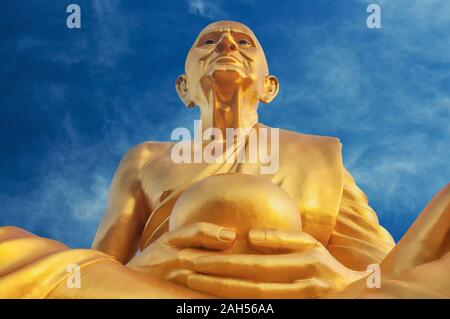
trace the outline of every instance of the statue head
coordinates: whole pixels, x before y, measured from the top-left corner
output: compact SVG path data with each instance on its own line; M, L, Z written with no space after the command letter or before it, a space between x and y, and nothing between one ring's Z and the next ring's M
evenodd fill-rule
M238 90L247 105L252 105L256 108L259 102L268 103L274 99L278 92L279 86L277 78L269 74L268 66L264 52L254 33L248 27L241 23L232 21L220 21L208 25L202 30L193 44L187 56L185 64L185 74L179 76L176 82L176 89L184 104L191 107L196 105L200 106L202 112L211 107L213 98L223 101L231 100Z

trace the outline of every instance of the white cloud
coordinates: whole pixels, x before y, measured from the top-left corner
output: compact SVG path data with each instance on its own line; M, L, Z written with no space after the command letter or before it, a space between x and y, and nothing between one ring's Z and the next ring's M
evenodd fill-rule
M216 18L219 13L220 13L221 9L220 3L217 1L214 2L206 0L188 0L189 10L188 8L190 14L196 14L206 18L212 19Z
M114 66L117 60L124 54L131 51L129 44L129 32L136 22L136 17L134 17L128 12L122 11L120 7L122 1L118 0L110 0L106 1L98 0L93 1L94 12L98 23L95 25L96 41L98 53L98 63L110 66Z

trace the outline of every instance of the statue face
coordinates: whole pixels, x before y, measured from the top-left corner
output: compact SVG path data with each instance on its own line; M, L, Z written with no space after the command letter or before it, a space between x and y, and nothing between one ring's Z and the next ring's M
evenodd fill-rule
M225 21L211 24L204 29L199 35L193 45L187 57L185 66L188 77L196 78L204 76L213 76L215 71L235 71L242 78L249 78L255 80L258 78L263 78L268 75L268 69L266 59L261 46L251 30L244 25L236 22L229 22Z
M268 65L261 45L251 30L241 23L230 21L220 21L209 25L201 31L188 54L185 65L186 75L177 81L177 87L180 80L185 82L185 91L189 90L190 103L185 104L201 104L205 96L204 82L206 78L220 89L244 84L252 88L257 98L264 102L271 102L264 100L268 77ZM278 90L278 83L275 77L270 77L269 82L275 82L276 89L271 88L275 95Z

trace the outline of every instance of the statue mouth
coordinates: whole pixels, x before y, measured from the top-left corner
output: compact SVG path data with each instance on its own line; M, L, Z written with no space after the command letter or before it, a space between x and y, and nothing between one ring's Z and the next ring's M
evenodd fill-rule
M208 62L204 63L203 68L203 72L208 76L213 76L217 71L221 71L237 73L242 78L248 77L246 68L244 63L237 58L231 55L223 55L221 54L216 57Z
M242 65L242 63L237 59L231 56L220 56L211 61L211 65L212 63L223 64L232 64L237 65L235 64Z

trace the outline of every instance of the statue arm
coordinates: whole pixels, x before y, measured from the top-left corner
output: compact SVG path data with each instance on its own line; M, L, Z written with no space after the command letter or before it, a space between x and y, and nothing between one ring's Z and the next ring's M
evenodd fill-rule
M37 236L17 227L0 227L0 254L2 258L0 264L0 298L204 298L208 296L159 279L149 275L137 272L121 264L110 256L96 250L88 249L71 249L59 242Z
M93 249L99 250L113 257L125 265L135 254L138 248L139 240L149 214L149 208L141 188L141 181L140 174L142 166L148 161L152 153L150 149L150 143L143 143L131 149L122 159L112 181L109 192L107 207L97 230L92 246Z
M330 252L336 259L349 268L355 270L365 270L369 264L379 264L395 245L394 241L388 231L380 225L376 214L368 203L367 197L363 192L356 184L353 178L344 166L344 184L342 197L336 224L327 247Z

